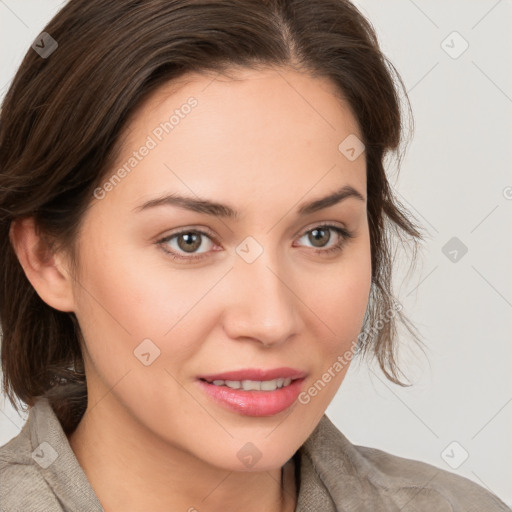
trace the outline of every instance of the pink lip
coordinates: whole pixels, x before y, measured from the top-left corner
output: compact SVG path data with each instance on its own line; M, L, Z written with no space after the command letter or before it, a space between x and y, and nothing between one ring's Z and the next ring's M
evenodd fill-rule
M211 382L215 380L232 380L236 381L249 380L260 381L273 380L282 377L282 378L301 379L307 376L306 372L287 367L278 368L265 370L266 369L244 369L216 374L201 375L197 378Z
M299 370L284 367L269 370L257 369L247 369L208 375L198 376L198 383L201 389L218 404L230 410L249 416L271 416L279 413L289 408L297 399L307 374ZM293 379L289 385L272 391L261 391L253 390L249 391L232 389L226 386L217 386L211 383L215 380L232 380L237 381L248 380L263 381L276 379L281 377Z
M291 385L271 391L261 391L253 390L249 391L232 389L226 386L217 386L202 380L197 381L201 389L218 404L229 410L237 412L247 416L271 416L279 413L289 408L297 399L300 393L304 379L292 380Z

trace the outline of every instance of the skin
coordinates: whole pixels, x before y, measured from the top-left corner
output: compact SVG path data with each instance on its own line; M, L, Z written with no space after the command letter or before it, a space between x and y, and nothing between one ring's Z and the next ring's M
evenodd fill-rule
M317 425L344 378L348 364L310 401L269 417L250 417L221 407L199 389L197 375L246 368L294 367L308 373L302 389L307 391L353 343L361 329L371 285L370 243L366 209L366 171L365 154L351 162L337 148L350 133L362 138L356 120L329 80L289 70L241 70L233 77L191 74L178 85L168 84L155 92L129 120L121 153L112 173L143 145L151 131L194 95L199 104L102 199L93 198L84 218L78 241L80 262L79 275L72 277L65 253L45 255L30 218L13 224L11 238L26 274L41 298L56 309L75 312L82 330L89 399L88 408L77 429L69 437L70 444L105 510L293 511L296 504L293 463L288 461ZM165 192L186 194L225 203L240 212L239 220L223 219L171 206L160 206L140 212L133 209ZM200 238L201 246L191 254L204 256L199 261L173 260L156 241L186 228L206 230L213 236ZM352 197L302 218L295 213L300 204L327 195L349 184L365 198L364 202ZM341 240L335 231L329 230L316 246L309 231L326 222L354 232L339 252L318 255ZM147 367L134 354L134 350L147 337L160 349L160 355ZM250 265L235 250L250 235L264 250ZM236 453L249 441L261 451L261 459L251 468L243 466ZM176 238L165 246L185 257L190 256Z

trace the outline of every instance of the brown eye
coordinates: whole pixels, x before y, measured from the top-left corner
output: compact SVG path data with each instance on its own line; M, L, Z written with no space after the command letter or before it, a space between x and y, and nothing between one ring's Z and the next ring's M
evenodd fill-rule
M331 237L330 230L322 227L316 228L310 231L308 237L315 247L323 247L327 243L328 243Z
M202 231L189 229L172 234L156 242L172 259L188 262L205 258L215 245L212 236ZM355 236L352 232L334 225L321 225L304 232L301 238L307 237L309 244L314 248L314 252L321 255L325 255L341 251L347 241ZM333 239L332 235L333 231L336 235ZM331 240L334 242L328 245Z
M330 256L335 254L341 252L349 240L355 237L355 233L346 229L333 225L327 224L323 224L304 232L301 238L307 238L308 243L314 248L313 252L322 256ZM335 235L333 239L332 235L333 231ZM332 243L330 244L332 238Z
M156 243L161 246L164 251L169 254L172 258L188 260L199 259L205 256L211 249L214 244L211 237L207 234L201 231L195 230L186 230L167 236ZM203 250L199 251L200 247Z
M188 232L182 233L176 235L177 242L180 249L186 252L193 252L197 250L201 245L201 235L197 233L193 232Z

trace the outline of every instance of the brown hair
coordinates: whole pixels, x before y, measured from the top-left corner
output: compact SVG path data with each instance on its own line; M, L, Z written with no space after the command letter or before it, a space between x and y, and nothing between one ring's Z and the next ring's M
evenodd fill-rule
M4 391L17 410L16 397L30 406L39 395L48 397L66 432L74 430L87 406L86 382L80 345L81 333L74 313L58 311L45 303L30 284L15 254L9 236L10 224L17 218L34 217L38 231L46 239L51 250L65 249L71 256L74 270L79 268L74 246L82 217L93 197L93 193L116 157L123 126L136 109L158 87L189 72L226 72L237 67L284 66L332 80L358 120L366 149L367 171L367 210L371 242L372 286L363 331L367 330L388 311L397 310L391 290L393 254L391 232L414 243L414 256L421 233L409 214L393 195L384 170L384 157L390 152L399 153L403 124L400 90L406 91L396 69L381 53L373 27L348 0L125 0L119 3L105 0L70 0L44 29L59 45L46 59L29 49L4 99L0 116L0 320L3 331L1 354ZM357 354L373 353L387 378L401 385L396 357L396 320L400 320L419 341L411 323L399 309L395 315L358 342Z

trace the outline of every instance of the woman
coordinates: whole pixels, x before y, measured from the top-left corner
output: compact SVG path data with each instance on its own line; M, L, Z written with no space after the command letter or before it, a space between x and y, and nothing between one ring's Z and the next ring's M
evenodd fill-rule
M1 448L2 504L4 510L162 511L167 510L325 511L344 510L509 510L499 499L475 483L429 465L351 444L323 414L343 380L354 354L374 354L389 380L403 385L395 360L395 320L401 320L415 334L391 292L390 230L420 241L420 231L393 197L383 167L384 156L399 147L402 122L396 73L381 53L372 27L348 1L269 0L265 1L71 0L51 21L26 56L3 102L0 130L0 185L2 362L5 393L31 406L23 432ZM388 321L377 330L373 324L385 315Z

